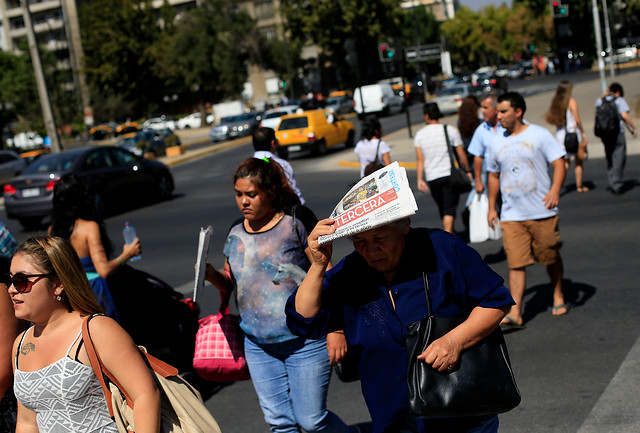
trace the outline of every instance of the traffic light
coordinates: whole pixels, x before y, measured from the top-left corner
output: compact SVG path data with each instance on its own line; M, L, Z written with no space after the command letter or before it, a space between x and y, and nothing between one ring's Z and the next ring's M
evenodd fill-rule
M555 18L560 17L567 17L569 13L569 9L567 5L564 5L559 2L559 0L554 0L552 1L553 11L553 15Z
M394 60L395 58L395 50L393 46L388 43L384 42L379 44L378 48L379 58L381 62L390 62Z

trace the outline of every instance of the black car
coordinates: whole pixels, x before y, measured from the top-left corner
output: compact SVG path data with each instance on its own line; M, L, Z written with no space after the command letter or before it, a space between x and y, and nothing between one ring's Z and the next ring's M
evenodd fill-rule
M88 184L90 191L94 194L97 205L106 213L111 209L130 203L136 203L149 197L168 199L172 196L174 185L173 177L168 167L163 163L138 156L124 149L110 146L89 146L41 156L23 170L21 174L4 186L5 209L8 218L17 219L26 228L37 228L52 211L53 190L56 182L64 175L72 173Z

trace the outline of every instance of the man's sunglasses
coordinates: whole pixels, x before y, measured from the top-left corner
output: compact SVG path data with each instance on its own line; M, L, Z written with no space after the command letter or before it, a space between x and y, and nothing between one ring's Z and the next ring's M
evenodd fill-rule
M5 274L4 283L8 289L12 284L18 292L21 293L29 292L34 284L43 278L50 277L52 274L31 274L17 273L11 277L9 274ZM28 279L33 277L38 277L33 282Z

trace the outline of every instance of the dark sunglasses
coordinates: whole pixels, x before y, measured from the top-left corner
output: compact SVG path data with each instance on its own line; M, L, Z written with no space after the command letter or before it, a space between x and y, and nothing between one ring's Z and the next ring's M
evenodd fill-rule
M50 274L32 274L16 273L15 275L11 276L8 274L5 275L4 282L7 288L8 289L12 284L19 293L24 293L30 291L33 285L43 278L52 276ZM33 277L38 277L33 282L28 279Z

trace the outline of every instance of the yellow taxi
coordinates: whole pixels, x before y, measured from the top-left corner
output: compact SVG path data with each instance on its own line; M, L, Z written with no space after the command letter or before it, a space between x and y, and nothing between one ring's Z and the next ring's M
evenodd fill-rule
M278 142L276 148L279 157L287 159L291 153L309 151L317 155L325 155L327 149L344 143L348 147L353 147L355 138L355 128L353 123L343 119L335 113L320 109L300 112L283 116L275 133Z

